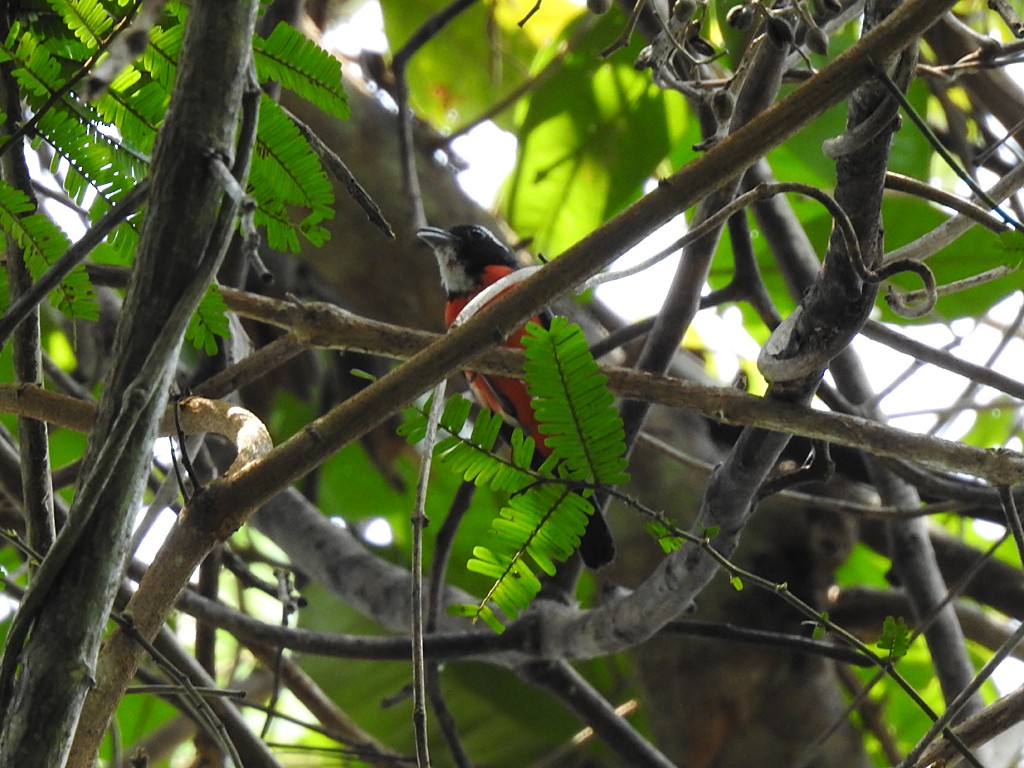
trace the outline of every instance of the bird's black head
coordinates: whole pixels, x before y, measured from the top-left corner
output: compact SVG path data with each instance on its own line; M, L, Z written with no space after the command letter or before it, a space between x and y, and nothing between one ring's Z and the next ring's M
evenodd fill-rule
M449 295L457 295L469 293L480 287L481 275L486 267L496 265L517 269L519 265L512 250L487 229L478 225L459 225L446 229L424 226L417 231L417 236L432 248L438 261L443 283Z

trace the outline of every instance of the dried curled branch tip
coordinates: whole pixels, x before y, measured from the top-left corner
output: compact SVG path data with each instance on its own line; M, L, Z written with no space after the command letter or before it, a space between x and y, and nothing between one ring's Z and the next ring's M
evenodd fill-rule
M225 401L190 396L168 406L169 413L165 416L162 428L167 435L174 432L174 408L178 408L178 421L185 434L196 434L210 432L223 435L236 446L237 456L225 474L229 476L241 471L244 467L266 455L273 447L273 442L264 424L251 411Z
M880 279L884 279L897 273L906 271L913 272L919 276L923 284L921 289L910 292L903 292L890 285L884 298L889 307L898 315L909 318L919 318L929 313L935 307L938 295L935 277L929 268L923 263L911 260L900 260L889 265L879 273Z

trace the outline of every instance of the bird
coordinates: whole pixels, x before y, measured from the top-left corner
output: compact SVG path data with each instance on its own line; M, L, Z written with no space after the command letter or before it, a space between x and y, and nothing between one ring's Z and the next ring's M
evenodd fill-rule
M418 228L416 235L431 247L439 265L441 281L446 292L445 324L450 327L467 304L482 291L521 267L513 251L487 228L474 224L464 224L446 228L429 226ZM496 413L534 439L536 450L534 462L537 468L552 452L542 434L524 381L507 377L480 374L466 371L466 375L473 395L478 403ZM600 511L594 510L578 549L586 567L597 569L609 564L615 557L615 548L611 533ZM525 326L513 331L505 341L506 346L521 349ZM546 310L531 319L546 328L550 327L551 313Z

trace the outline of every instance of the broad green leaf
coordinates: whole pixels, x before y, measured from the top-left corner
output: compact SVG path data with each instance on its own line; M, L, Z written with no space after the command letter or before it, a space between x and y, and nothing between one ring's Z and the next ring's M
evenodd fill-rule
M553 257L641 196L644 183L656 175L658 167L674 147L691 145L697 139L683 101L656 88L647 72L638 72L631 66L637 51L636 46L619 52L606 60L597 55L621 30L622 19L610 13L588 32L578 46L568 55L558 76L541 85L517 111L517 133L521 136L515 169L503 190L501 207L508 221L521 236L533 238L536 249Z
M1009 405L1003 409L994 407L990 409L977 411L974 415L974 423L962 439L965 443L986 448L996 448L1004 446L1017 427L1020 412L1019 406Z
M418 113L442 128L452 128L474 120L504 96L527 81L531 75L530 68L539 47L554 44L563 32L568 22L583 12L578 5L567 0L545 0L538 11L522 29L517 24L535 4L533 0L515 0L501 3L476 3L461 13L424 46L409 62L407 73L412 103ZM445 0L381 0L385 29L392 51L398 51L426 20L449 5ZM506 130L512 127L512 110L508 109L492 119ZM444 55L456 51L458 55Z

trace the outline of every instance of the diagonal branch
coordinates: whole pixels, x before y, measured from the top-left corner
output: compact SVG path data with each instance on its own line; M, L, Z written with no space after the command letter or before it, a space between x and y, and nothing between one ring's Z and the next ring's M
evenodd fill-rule
M44 561L16 617L18 638L13 623L2 665L7 687L0 740L0 763L30 767L63 765L71 750L71 744L90 685L97 652L119 581L159 419L162 415L186 323L220 263L234 224L236 206L227 200L211 166L211 154L231 158L257 6L255 2L220 5L197 3L191 10L171 106L153 155L154 180L133 276L115 343L115 365L108 375L95 430L68 522ZM99 738L79 752L80 759L91 763ZM107 725L92 723L101 738ZM190 201L186 217L180 205L183 199ZM28 627L34 623L31 639L25 644ZM21 677L11 676L21 661Z
M492 345L496 335L508 333L558 296L600 270L632 245L739 173L774 146L788 138L846 95L858 84L872 75L869 62L886 58L918 36L952 4L954 0L909 0L883 23L784 99L661 184L657 189L594 232L471 320L310 425L234 481L212 484L193 512L194 519L213 513L214 508L234 510L239 517L332 455L338 448L360 437L442 377L466 366L467 362Z

